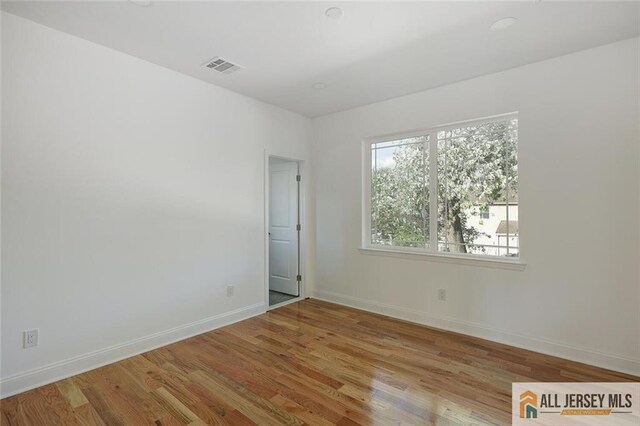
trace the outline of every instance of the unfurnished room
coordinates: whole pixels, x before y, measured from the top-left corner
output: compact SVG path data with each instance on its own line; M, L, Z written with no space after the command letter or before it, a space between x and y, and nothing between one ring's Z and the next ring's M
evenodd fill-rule
M640 426L640 1L167 1L157 0L1 1L0 425L377 425L533 425Z

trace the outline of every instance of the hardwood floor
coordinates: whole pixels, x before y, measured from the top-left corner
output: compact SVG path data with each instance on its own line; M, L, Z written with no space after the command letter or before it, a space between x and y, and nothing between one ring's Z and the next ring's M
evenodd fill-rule
M305 300L229 326L49 385L1 400L1 425L169 425L202 424L257 425L302 424L320 425L463 424L510 424L511 381L636 381L640 378L461 335L437 330L317 300Z

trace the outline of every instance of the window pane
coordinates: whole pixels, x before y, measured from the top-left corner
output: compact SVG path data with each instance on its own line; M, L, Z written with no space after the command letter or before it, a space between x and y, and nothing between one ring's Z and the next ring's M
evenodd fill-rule
M517 119L512 119L461 127L438 132L438 250L445 252L503 256L518 256L518 229L517 152Z
M371 145L372 172L371 191L372 196L371 205L371 244L400 246L405 247L427 247L429 238L429 184L428 167L429 163L428 136L421 136Z

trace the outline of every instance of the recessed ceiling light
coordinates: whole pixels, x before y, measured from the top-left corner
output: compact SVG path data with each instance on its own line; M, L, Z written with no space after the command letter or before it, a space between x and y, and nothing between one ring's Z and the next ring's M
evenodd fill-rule
M321 82L317 82L312 85L313 88L317 90L325 89L328 86L325 83Z
M151 5L153 3L149 0L128 0L132 3L138 6L145 7L147 7Z
M326 10L325 13L326 16L331 19L340 19L344 14L343 10L341 8L337 7L331 7Z
M493 23L490 28L493 31L499 31L507 28L510 27L517 22L517 18L513 17L508 17L497 20Z

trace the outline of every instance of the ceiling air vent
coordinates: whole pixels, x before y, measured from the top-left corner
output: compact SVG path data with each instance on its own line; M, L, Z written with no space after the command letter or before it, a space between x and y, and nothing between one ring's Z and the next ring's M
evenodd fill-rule
M229 74L241 69L242 67L238 65L228 61L220 57L215 57L208 61L203 65L208 68L225 74Z

